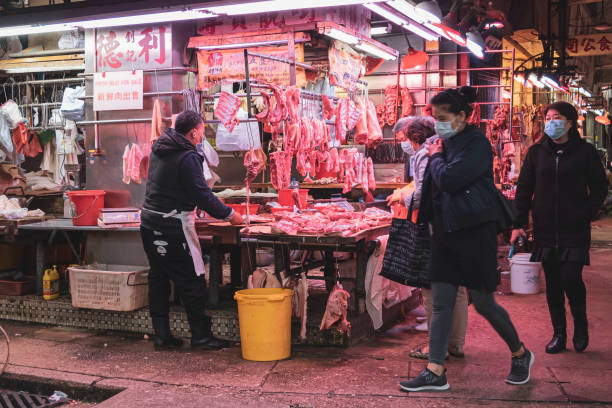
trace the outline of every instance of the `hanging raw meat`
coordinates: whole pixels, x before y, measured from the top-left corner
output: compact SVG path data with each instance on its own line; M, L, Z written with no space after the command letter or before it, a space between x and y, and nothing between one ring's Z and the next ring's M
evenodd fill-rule
M385 115L386 109L384 104L379 104L379 105L375 107L375 109L377 120L381 129L385 126Z
M364 158L362 161L361 170L361 182L362 190L366 193L368 192L369 188L369 186L367 159Z
M320 326L320 330L328 329L337 323L337 328L340 333L346 333L350 335L351 324L347 321L348 300L350 296L348 292L343 289L338 285L336 285L330 294L327 303L324 315Z
M254 180L261 169L262 164L260 160L252 147L245 155L244 160L244 164L246 168L246 173L245 180L248 184Z
M261 95L264 103L264 108L262 111L255 115L258 121L263 122L267 122L269 113L270 111L270 96L267 92L261 91Z
M330 159L327 163L327 171L332 171L337 174L336 175L340 172L339 157L337 148L332 148L330 151Z
M232 133L234 128L239 122L236 115L241 104L241 99L227 92L223 91L219 98L218 104L214 112L218 120L226 127L230 134Z
M367 110L366 108L368 135L367 144L368 148L372 148L377 146L381 142L383 138L383 134L380 126L376 116L376 109L372 101L368 100L367 102Z
M367 160L367 173L368 183L369 189L373 191L376 190L376 182L375 178L374 167L372 158L369 157Z
M161 135L162 133L162 123L161 108L159 99L155 99L153 108L152 113L151 132L150 141L152 145Z
M286 93L285 91L287 108L289 116L291 122L294 123L299 120L298 115L298 108L300 103L300 99L301 91L299 88L293 86L286 89Z
M336 139L340 144L344 144L346 141L346 137L347 129L346 124L349 122L348 99L343 99L338 101L336 112L335 126L336 132Z
M322 107L323 119L326 120L331 120L335 113L335 109L333 105L333 101L329 99L326 95L321 95L322 101Z
M130 177L132 181L138 184L142 183L140 176L140 166L143 156L142 152L137 144L132 144L132 145L129 157L128 170Z
M288 114L286 94L281 87L273 84L269 84L269 85L273 92L275 104L268 116L268 120L273 124L276 124L286 119Z
M409 89L405 87L401 87L401 106L402 108L401 113L401 117L405 117L410 116L414 114L414 103L410 93Z
M357 106L360 112L359 120L356 125L354 140L356 144L367 144L368 137L367 114L367 102L363 99L357 99Z
M348 114L347 127L347 131L352 131L355 127L359 119L360 113L361 113L356 104L351 100L347 99L345 103L349 104L348 105Z
M123 173L122 180L125 184L129 184L131 179L130 177L129 170L129 164L130 146L131 145L127 144L124 150L124 153L122 157L123 169Z
M287 125L287 129L284 141L284 150L292 154L294 154L297 150L298 144L301 137L301 129L300 122L296 123L292 123Z
M278 151L270 154L270 164L271 182L273 186L277 191L288 188L290 184L291 175L292 153L285 151Z
M385 123L390 126L394 126L396 122L397 118L398 98L398 90L397 85L389 85L385 90Z
M472 104L473 110L469 118L468 117L467 123L477 126L481 125L480 124L480 105L476 102Z

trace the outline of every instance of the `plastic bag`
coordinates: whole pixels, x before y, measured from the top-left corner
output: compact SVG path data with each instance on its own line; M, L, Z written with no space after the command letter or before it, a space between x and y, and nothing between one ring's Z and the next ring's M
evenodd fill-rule
M11 132L8 121L2 111L0 111L0 145L8 152L13 152L13 144Z
M247 112L244 109L240 108L236 116L240 121L231 134L229 132L222 124L219 124L216 135L216 146L219 151L248 151L252 147L256 150L260 148L261 146L259 131L259 126L257 122L249 122L243 121L248 118Z
M71 49L84 48L84 33L80 33L77 31L69 31L62 34L58 42L58 48L63 50L64 49Z
M21 123L25 121L21 113L17 104L13 100L9 100L4 104L2 105L1 109L5 117L8 122L11 129L13 129Z
M207 140L203 140L202 143L197 146L198 153L205 157L208 164L213 167L218 167L219 163L219 157L217 152Z
M85 104L84 100L78 98L85 96L85 86L79 86L74 88L65 88L64 91L62 103L60 110L62 114L65 118L77 121L84 119L84 108Z

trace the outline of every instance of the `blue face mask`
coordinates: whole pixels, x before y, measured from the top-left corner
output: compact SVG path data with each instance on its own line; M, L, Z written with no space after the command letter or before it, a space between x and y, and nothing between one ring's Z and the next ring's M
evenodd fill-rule
M452 121L446 121L448 122L440 121L435 121L434 125L436 132L442 139L447 140L451 138L457 134L456 130L452 128Z
M549 138L553 140L557 140L561 138L566 132L565 126L567 121L560 119L553 119L555 120L550 120L545 123L545 127L544 132Z

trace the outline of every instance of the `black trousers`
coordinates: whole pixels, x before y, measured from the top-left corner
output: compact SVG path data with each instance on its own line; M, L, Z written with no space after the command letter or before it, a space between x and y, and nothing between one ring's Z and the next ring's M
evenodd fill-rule
M148 276L149 290L149 308L152 319L169 319L169 308L170 280L174 281L175 289L185 307L193 338L198 339L211 336L211 319L204 314L207 293L205 277L196 275L188 245L182 232L178 233L169 233L153 231L141 226L141 235L144 248L150 264L150 271Z
M586 323L586 288L582 278L583 264L576 262L560 261L556 255L551 254L543 263L546 282L546 296L552 323L555 333L565 334L566 326L566 316L565 301L566 295L569 302L570 308L577 325Z

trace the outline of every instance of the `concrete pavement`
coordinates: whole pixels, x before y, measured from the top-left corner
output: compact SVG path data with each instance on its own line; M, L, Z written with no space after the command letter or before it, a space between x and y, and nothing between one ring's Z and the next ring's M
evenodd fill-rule
M583 406L612 406L612 322L610 316L612 301L612 244L612 217L596 223L593 238L599 243L591 252L592 264L584 273L587 286L591 344L585 353L578 354L571 350L559 355L546 355L543 348L552 335L544 294L497 296L498 300L509 312L524 343L536 354L531 383L518 387L503 383L510 366L510 357L506 346L483 318L470 307L465 359L450 358L447 365L451 388L448 392L409 394L399 391L398 382L418 374L426 362L408 357L411 349L426 342L426 334L414 331L414 318L410 316L402 323L368 341L349 348L294 347L292 357L286 361L259 363L242 360L239 346L216 352L191 352L188 348L175 352L153 352L152 341L136 336L6 322L1 322L11 337L10 365L0 383L8 379L20 380L53 379L53 385L62 386L78 398L82 393L117 394L96 406L104 408L125 407L167 407L171 405L186 407L379 407L462 407L487 405L494 407L558 407L579 404ZM574 329L570 321L568 329L570 337Z

